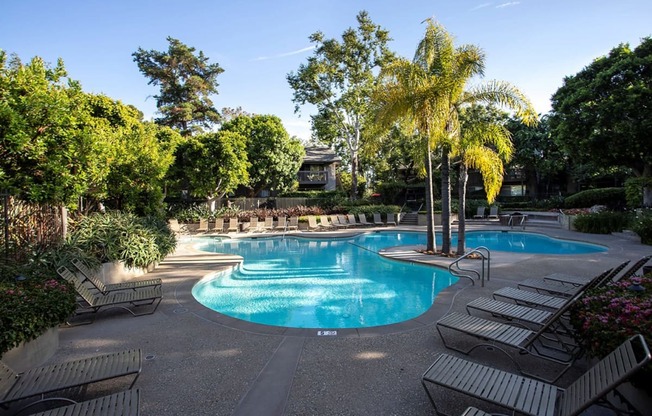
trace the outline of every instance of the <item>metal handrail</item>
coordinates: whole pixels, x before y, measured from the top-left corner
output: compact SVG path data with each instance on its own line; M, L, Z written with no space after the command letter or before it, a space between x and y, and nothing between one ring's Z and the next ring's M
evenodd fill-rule
M474 286L475 282L473 277L467 274L461 273L462 272L472 273L476 275L477 279L481 281L481 287L484 287L485 275L485 260L486 262L486 280L490 282L490 251L487 247L481 246L469 251L449 265L448 272L455 276L469 278ZM463 260L467 258L472 254L476 254L482 256L482 263L481 274L477 270L462 268L459 263ZM455 265L458 269L452 269Z
M524 229L525 229L525 223L527 216L525 215L518 215L521 217L520 220L519 226L523 227L521 228ZM510 217L508 221L508 227L509 225L512 229L514 225L514 221L513 220L515 216L514 215L510 215Z

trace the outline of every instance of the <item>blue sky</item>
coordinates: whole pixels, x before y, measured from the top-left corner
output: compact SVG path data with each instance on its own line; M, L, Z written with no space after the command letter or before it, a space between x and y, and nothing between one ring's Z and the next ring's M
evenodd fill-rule
M218 77L219 95L212 97L216 108L241 106L246 112L279 115L290 134L308 140L310 107L303 108L300 115L295 114L286 75L295 70L312 54L307 36L321 30L326 36L339 38L345 29L356 25L355 17L360 10L366 10L373 21L389 31L392 38L390 48L400 55L410 59L425 29L422 20L432 17L444 25L459 45L469 43L481 47L486 53L486 80L496 79L510 82L518 87L531 99L538 112L545 113L550 110L549 97L562 85L563 77L574 74L622 42L637 47L641 38L652 35L652 0L522 0L518 1L454 0L357 1L353 0L251 0L247 1L91 0L4 0L0 17L0 49L17 54L24 62L37 55L52 63L62 57L70 77L80 81L85 91L105 94L140 109L148 120L154 116L156 108L153 96L158 92L139 71L131 55L137 48L167 50L166 36L172 36L199 50L226 71Z

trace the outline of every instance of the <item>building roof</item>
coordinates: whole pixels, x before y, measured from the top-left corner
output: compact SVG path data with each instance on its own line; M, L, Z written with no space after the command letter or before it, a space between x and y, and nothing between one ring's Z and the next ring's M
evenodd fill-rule
M331 149L327 147L306 147L305 150L306 154L303 161L305 163L325 163L340 162L341 158Z

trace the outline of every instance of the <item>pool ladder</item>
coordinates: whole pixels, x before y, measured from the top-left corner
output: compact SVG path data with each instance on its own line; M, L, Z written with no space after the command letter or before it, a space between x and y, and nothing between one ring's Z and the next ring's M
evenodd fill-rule
M490 253L489 248L482 246L473 249L467 252L462 256L450 264L448 268L449 273L455 276L468 278L472 282L473 286L476 283L473 276L474 274L476 279L481 281L481 287L484 287L485 277L488 282L490 279ZM468 259L473 255L480 255L482 262L481 273L474 269L460 267L460 262L466 259ZM486 274L485 271L485 262L486 264Z

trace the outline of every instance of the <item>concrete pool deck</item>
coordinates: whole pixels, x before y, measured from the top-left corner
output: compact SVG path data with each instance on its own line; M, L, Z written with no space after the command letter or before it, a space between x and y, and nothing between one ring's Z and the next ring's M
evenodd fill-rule
M155 314L135 318L120 309L101 312L92 325L60 328L60 348L49 362L53 363L100 353L141 347L145 357L142 374L134 386L141 389L141 415L435 415L420 382L421 376L439 353L458 354L445 348L434 326L437 319L450 310L463 312L465 304L480 296L487 296L500 287L515 286L518 281L557 272L587 276L595 275L628 259L636 260L652 252L652 248L627 238L610 235L592 235L557 229L527 227L526 231L539 232L555 237L590 242L607 246L608 252L572 256L523 254L491 252L491 279L482 287L464 279L443 291L428 312L413 320L389 326L352 330L338 330L336 335L319 336L316 330L277 328L248 323L223 316L200 305L190 294L190 288L205 275L237 264L239 257L200 252L188 244L180 244L175 253L167 257L147 278L163 278L164 299ZM433 390L441 409L450 414L458 414L470 404L489 411L501 409L443 390ZM497 352L479 349L466 358L515 372L514 366ZM425 262L445 266L453 260L421 254L408 249L394 249L390 254L411 261ZM124 383L111 382L88 390L89 396L125 388ZM584 371L586 363L581 361L557 383L563 387ZM424 230L424 227L399 227L390 229ZM500 226L485 226L480 229L508 229Z

